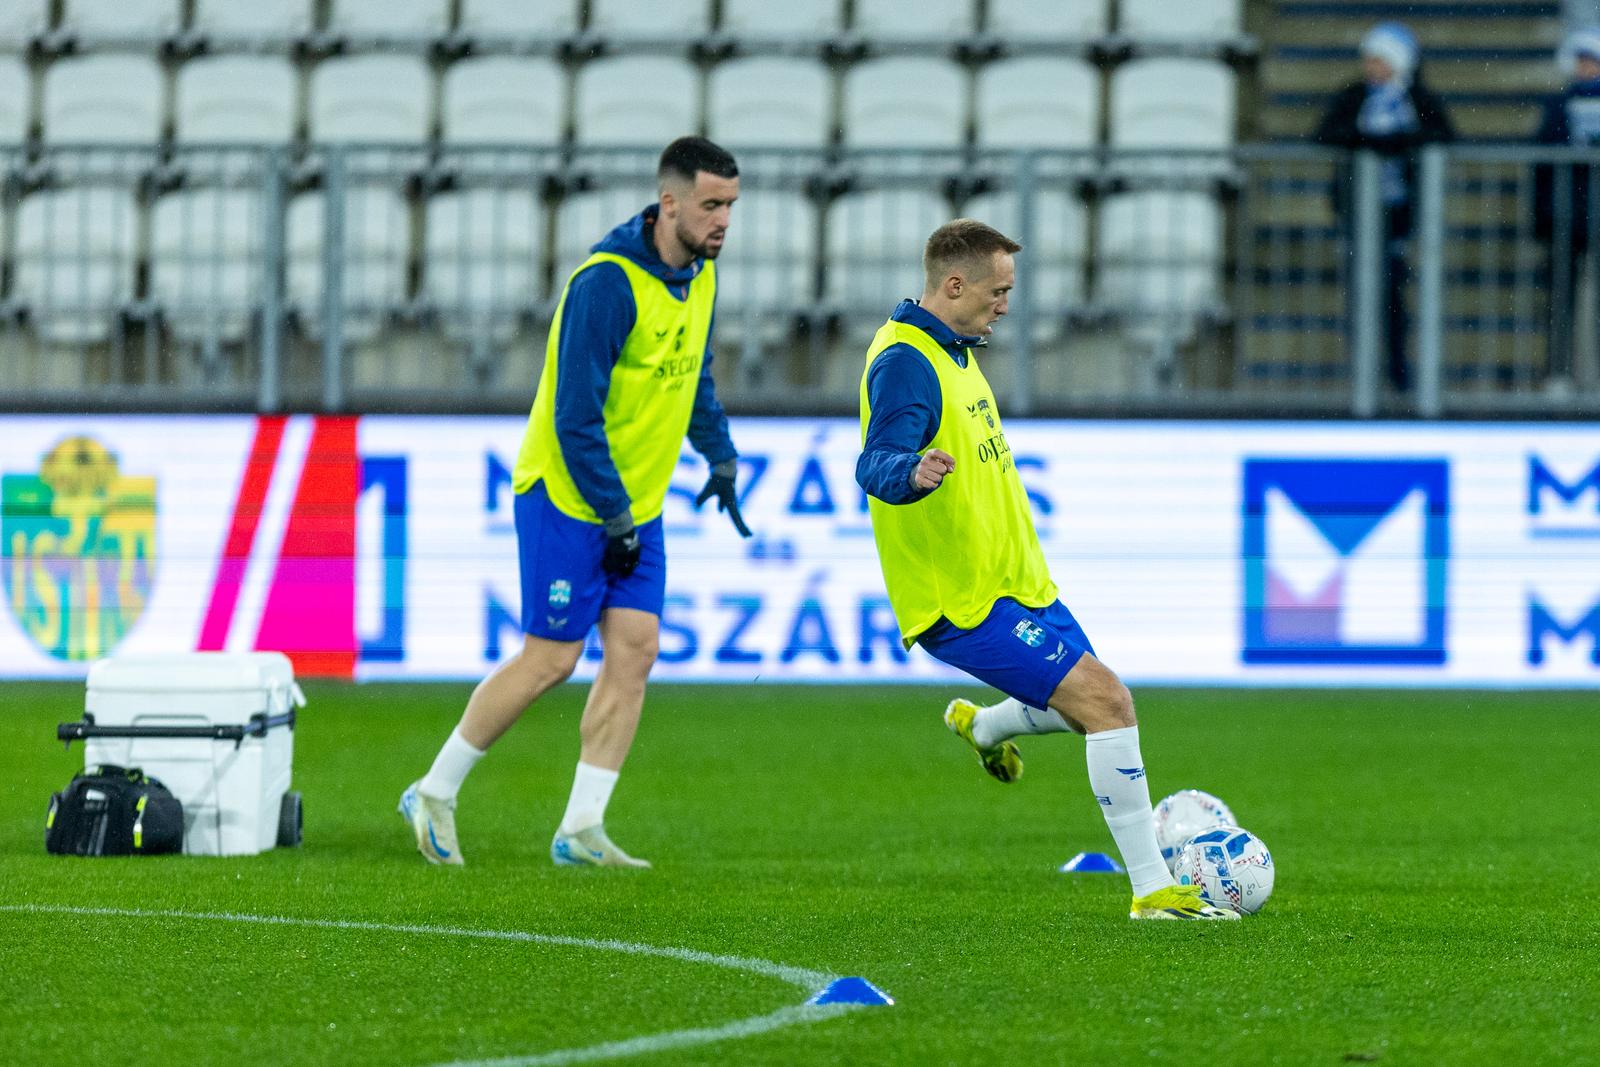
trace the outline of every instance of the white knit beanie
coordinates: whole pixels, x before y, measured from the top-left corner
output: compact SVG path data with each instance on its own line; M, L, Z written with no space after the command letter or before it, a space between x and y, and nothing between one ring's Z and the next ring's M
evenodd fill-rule
M1576 73L1576 65L1580 56L1587 56L1600 60L1600 27L1588 27L1576 30L1569 34L1563 43L1560 52L1560 63L1564 71L1570 75Z
M1413 33L1403 24L1396 22L1384 22L1376 25L1363 37L1360 47L1361 55L1380 58L1393 69L1397 79L1409 82L1416 69L1420 56L1419 45Z

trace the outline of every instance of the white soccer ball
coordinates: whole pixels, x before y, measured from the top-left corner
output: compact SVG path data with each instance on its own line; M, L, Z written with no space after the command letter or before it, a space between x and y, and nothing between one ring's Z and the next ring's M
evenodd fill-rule
M1189 788L1167 796L1155 806L1154 815L1158 843L1169 870L1173 869L1180 847L1194 835L1216 827L1237 825L1237 821L1228 806L1213 794Z
M1246 830L1234 826L1208 830L1197 835L1183 845L1175 861L1174 874L1180 884L1201 886L1201 895L1211 904L1246 914L1256 913L1268 899L1273 889L1275 870L1271 855L1262 841Z

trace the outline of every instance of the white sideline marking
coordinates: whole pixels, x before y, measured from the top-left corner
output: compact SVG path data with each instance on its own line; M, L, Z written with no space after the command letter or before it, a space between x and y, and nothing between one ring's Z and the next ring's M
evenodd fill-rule
M194 920L473 938L590 949L698 963L775 978L802 989L809 997L840 976L760 959L708 953L698 950L604 939L418 924L400 924L231 913L32 904L0 904L0 912ZM860 1007L852 1004L815 1005L801 1004L715 1026L664 1032L584 1047L493 1059L452 1061L437 1067L549 1067L630 1056L751 1036L789 1026L826 1020Z

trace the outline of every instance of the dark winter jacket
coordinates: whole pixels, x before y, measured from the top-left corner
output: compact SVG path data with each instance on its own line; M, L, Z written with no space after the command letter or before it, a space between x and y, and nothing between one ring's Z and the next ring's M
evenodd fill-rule
M1413 191L1416 186L1416 150L1424 144L1449 142L1456 140L1456 132L1441 98L1425 86L1418 77L1413 80L1406 93L1417 120L1417 127L1385 135L1370 135L1360 129L1358 120L1368 93L1367 83L1359 81L1347 85L1332 98L1313 135L1315 143L1352 150L1372 150L1383 156L1402 157L1402 172L1405 188ZM1334 211L1342 221L1350 218L1353 193L1353 170L1347 163L1336 170L1332 193ZM1414 198L1409 196L1403 202L1392 206L1388 212L1387 236L1394 238L1410 236Z
M1588 147L1600 145L1600 81L1574 83L1544 102L1539 126L1533 138L1537 144ZM1588 247L1589 211L1591 170L1588 166L1572 167L1570 232L1573 251L1582 254ZM1553 238L1555 225L1554 165L1536 165L1534 172L1534 222L1537 235L1546 241Z

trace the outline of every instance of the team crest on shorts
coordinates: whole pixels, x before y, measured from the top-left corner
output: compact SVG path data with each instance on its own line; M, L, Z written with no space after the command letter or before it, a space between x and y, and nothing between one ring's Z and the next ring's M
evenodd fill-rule
M1024 619L1017 624L1013 631L1013 635L1031 647L1038 647L1043 644L1044 636L1044 629L1034 622Z
M555 580L549 585L548 603L553 608L564 608L570 604L571 596L571 583L567 580Z

